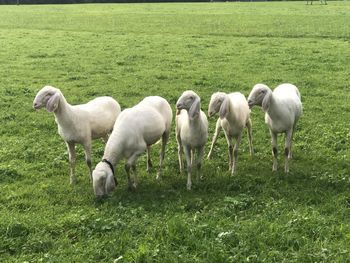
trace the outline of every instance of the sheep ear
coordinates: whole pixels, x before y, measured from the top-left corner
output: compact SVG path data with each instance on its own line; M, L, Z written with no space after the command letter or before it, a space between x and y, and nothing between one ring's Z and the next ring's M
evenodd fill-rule
M222 119L226 117L228 115L229 111L229 99L227 96L222 103L220 107L219 113L220 117L220 119Z
M270 93L272 92L267 92L262 102L262 108L264 112L267 112L269 108L272 94Z
M59 101L60 97L59 93L55 93L55 94L51 96L51 98L47 101L46 106L47 111L49 112L53 112L57 108Z
M192 104L189 110L189 115L190 119L192 119L199 115L200 113L200 100L197 98Z
M116 187L116 185L113 175L107 175L105 187L105 191L107 195L108 194L112 192Z

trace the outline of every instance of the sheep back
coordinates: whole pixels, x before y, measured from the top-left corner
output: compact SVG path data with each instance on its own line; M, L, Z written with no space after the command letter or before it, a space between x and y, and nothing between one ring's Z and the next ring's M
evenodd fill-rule
M105 96L103 97L99 97L92 100L85 104L73 106L77 109L87 111L90 125L92 139L99 138L104 136L112 131L115 122L117 118L121 111L119 103L111 97Z

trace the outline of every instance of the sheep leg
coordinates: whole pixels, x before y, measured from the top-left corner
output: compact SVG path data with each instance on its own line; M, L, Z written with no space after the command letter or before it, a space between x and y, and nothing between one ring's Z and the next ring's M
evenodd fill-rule
M204 146L199 148L198 147L197 159L197 163L196 161L197 167L197 181L198 183L201 178L202 180L201 172L202 162L204 154Z
M182 173L183 169L183 158L182 160L183 150L182 142L180 136L180 135L178 132L176 135L176 138L178 146L178 155L179 165L180 173Z
M214 134L211 145L210 150L208 154L207 159L211 159L213 148L216 143L220 132L222 128L221 126L221 122L219 118L216 123L215 133Z
M292 159L292 146L293 140L295 129L296 124L295 126L294 124L292 131L291 139L290 144L290 148L289 152L288 159Z
M252 133L252 123L250 118L249 118L246 125L247 127L248 138L249 144L250 155L253 156L254 154L253 144Z
M193 165L195 162L196 158L195 153L195 149L192 149L191 152L191 164Z
M288 155L288 159L292 159L292 146L293 132L292 133L290 142L290 146Z
M91 152L91 143L87 143L83 145L85 153L85 157L86 163L89 169L90 177L90 181L92 181L92 169Z
M157 173L156 179L160 179L162 172L162 167L165 155L165 151L166 145L168 141L169 137L169 133L165 132L162 136L162 144L161 148L160 157L159 169Z
M288 164L290 149L291 151L291 146L293 131L293 129L290 130L286 132L285 145L285 173L288 173L289 171L289 164Z
M128 182L128 189L131 190L133 189L133 185L130 174L131 164L130 166L127 162L125 165L125 170L127 174Z
M278 154L277 145L277 133L275 133L270 130L272 141L272 150L273 160L273 164L272 171L277 171L277 158Z
M240 143L242 135L240 133L236 138L236 142L234 146L233 153L232 171L231 169L232 176L235 173L236 169L236 163L238 159L238 150Z
M132 173L135 174L136 172L136 165L134 162L131 167Z
M150 171L153 166L151 159L151 152L150 154L151 150L151 146L149 146L151 145L147 146L147 166L146 171L149 172L150 172Z
M75 143L73 142L66 142L67 147L69 155L70 171L70 183L71 185L75 185L77 180L76 178L75 171L76 153L75 150Z
M125 165L125 170L127 174L128 180L128 186L129 190L136 190L137 186L137 180L136 165L135 163L138 157L141 153L139 152L135 153L127 160L127 161ZM132 170L133 174L133 179L131 179L131 175L130 170Z
M191 154L191 150L189 146L184 146L184 151L187 163L187 171L188 175L187 182L187 190L191 190L192 184L192 179L191 181L192 173L192 165Z
M233 148L231 135L230 137L224 129L225 136L227 141L228 146L229 158L229 171L233 170L232 169L233 157Z

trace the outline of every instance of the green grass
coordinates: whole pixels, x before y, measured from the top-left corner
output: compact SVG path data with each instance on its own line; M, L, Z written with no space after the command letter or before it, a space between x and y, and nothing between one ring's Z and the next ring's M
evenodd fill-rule
M0 6L0 262L111 262L122 255L120 262L349 262L350 224L350 163L350 107L350 2L331 2L327 5L306 6L304 2L262 3L148 4L13 6ZM276 174L271 172L272 161L270 139L261 110L255 108L252 114L255 157L250 159L246 134L239 150L238 173L232 178L227 170L227 145L222 135L211 160L204 163L204 181L195 183L191 192L186 191L186 175L179 175L174 132L167 149L164 176L160 182L155 180L155 169L150 175L145 172L145 156L141 157L138 162L140 184L137 192L128 192L123 163L116 168L120 184L110 197L102 201L95 200L84 161L82 148L78 148L77 172L79 182L74 188L69 185L68 158L64 143L58 134L53 115L44 111L34 112L32 102L37 90L48 84L59 87L72 104L82 103L100 95L112 95L125 108L133 105L148 95L163 95L173 106L184 89L193 89L202 97L202 108L206 111L211 94L219 90L229 92L240 91L248 95L253 85L261 81L272 87L284 82L294 83L301 90L304 112L295 134L294 159L290 162L290 175L283 174L283 156L279 159L280 169ZM100 161L104 146L100 140L93 144L93 163ZM159 144L153 147L153 161L158 162ZM215 119L210 119L210 140L215 126Z

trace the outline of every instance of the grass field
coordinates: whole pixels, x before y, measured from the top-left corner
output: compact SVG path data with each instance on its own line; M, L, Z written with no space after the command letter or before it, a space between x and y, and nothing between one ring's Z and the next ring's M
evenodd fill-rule
M349 262L350 250L350 105L350 2L331 2L326 6L316 3L307 7L304 2L255 3L151 4L9 6L0 7L0 262L112 262L118 258L123 262ZM36 112L31 108L36 91L48 84L61 88L70 104L83 103L97 96L110 95L117 99L123 108L133 105L148 95L162 95L173 105L184 89L193 89L202 97L202 110L206 111L211 94L219 90L227 92L240 91L247 95L258 81L273 87L284 82L294 83L301 90L304 112L295 134L294 157L290 164L291 174L282 173L283 156L279 159L280 171L271 173L272 161L270 139L261 109L254 108L252 114L255 157L250 159L246 133L241 142L237 176L231 177L227 169L227 147L222 133L212 159L204 162L203 181L193 185L192 192L186 191L186 176L178 173L177 150L174 131L167 149L163 180L155 181L155 168L149 175L145 170L146 164L144 155L138 162L140 184L137 192L129 192L123 163L116 168L120 184L114 194L102 201L95 200L82 149L78 147L77 169L78 185L70 187L68 157L64 143L57 133L54 116L44 110ZM93 164L102 158L104 146L101 140L93 144ZM154 163L158 162L159 145L155 145L152 152ZM216 119L210 119L210 140L213 134ZM280 153L284 152L280 138Z

